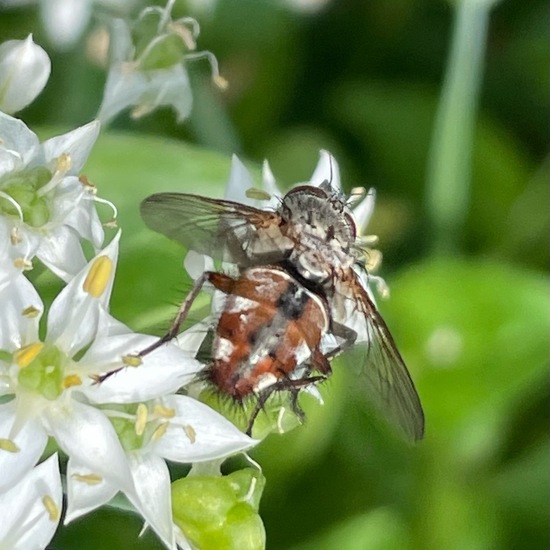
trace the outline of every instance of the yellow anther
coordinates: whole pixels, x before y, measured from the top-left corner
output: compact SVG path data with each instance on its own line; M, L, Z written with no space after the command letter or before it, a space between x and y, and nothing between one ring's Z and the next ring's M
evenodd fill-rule
M148 418L148 409L146 405L142 403L139 403L137 409L136 414L136 418L134 428L137 435L140 436L144 433Z
M22 242L22 239L18 228L14 226L12 228L10 232L10 243L14 246Z
M98 474L73 474L71 477L76 480L87 484L91 486L100 484L104 479Z
M35 342L37 343L30 344L21 348L14 353L14 359L16 364L21 368L23 368L27 366L36 358L43 348L44 344L40 342Z
M171 418L175 417L176 413L175 409L166 407L160 404L155 404L153 410L154 414L159 417L166 418Z
M60 517L60 510L53 498L47 495L42 498L42 502L48 513L49 519L53 522L59 521Z
M15 268L25 271L29 271L33 269L33 266L32 261L28 260L24 258L21 257L19 258L14 259L13 264Z
M152 440L155 441L159 440L166 432L169 426L169 422L163 422L156 428L151 437Z
M127 354L129 355L125 355L122 357L122 361L126 366L135 367L139 367L143 362L143 361L140 356L131 354Z
M19 447L16 444L13 440L8 439L4 438L0 438L0 450L7 451L7 452L16 453L20 451Z
M103 226L107 228L115 229L118 227L118 223L116 218L113 218L103 223Z
M366 264L365 266L368 272L376 271L379 268L382 262L382 254L379 250L373 249L367 249L365 253L366 260Z
M24 309L21 313L22 316L29 318L35 318L39 316L41 312L41 310L31 305Z
M225 78L218 74L212 77L214 83L220 90L224 91L229 87L229 83Z
M271 195L264 190L252 187L247 189L245 193L246 197L251 198L249 199L264 200L270 200L271 196Z
M63 380L63 387L66 389L70 387L82 385L82 380L79 376L75 374L70 374L72 375L67 375Z
M113 268L113 261L107 256L103 255L96 258L91 267L83 284L83 290L94 298L99 298L103 293L108 285Z
M186 425L182 427L186 435L192 444L194 444L196 440L196 432L192 426L190 425Z
M192 31L186 26L180 23L172 22L167 26L169 30L173 32L181 38L185 45L189 50L194 50L196 47L196 43Z
M56 160L56 171L64 173L68 172L72 166L72 160L70 154L66 153L62 153Z

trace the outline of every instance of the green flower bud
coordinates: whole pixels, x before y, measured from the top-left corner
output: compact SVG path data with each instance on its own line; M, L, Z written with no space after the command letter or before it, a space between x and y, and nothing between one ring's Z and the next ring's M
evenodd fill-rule
M172 484L172 503L175 522L192 543L203 550L216 550L222 548L229 550L262 550L265 546L265 529L257 511L265 480L257 470L245 469L225 477L196 476L180 479Z

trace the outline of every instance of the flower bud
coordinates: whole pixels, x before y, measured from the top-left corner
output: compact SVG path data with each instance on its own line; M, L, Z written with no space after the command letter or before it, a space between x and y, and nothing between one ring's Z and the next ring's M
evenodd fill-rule
M0 45L0 111L11 114L21 110L33 101L43 89L49 77L51 69L51 62L46 52L32 41L32 34L24 40L10 40Z

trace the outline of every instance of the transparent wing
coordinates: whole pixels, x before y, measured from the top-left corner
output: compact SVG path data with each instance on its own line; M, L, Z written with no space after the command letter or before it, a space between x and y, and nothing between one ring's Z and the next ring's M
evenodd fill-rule
M254 262L247 250L249 246L269 225L279 225L280 217L273 212L265 211L228 200L218 200L190 194L172 193L159 193L147 197L140 205L141 216L149 228L181 243L188 249L211 256L216 259L247 265ZM273 250L281 254L274 243Z
M364 315L368 341L357 345L354 356L358 351L362 353L361 362L362 367L361 372L366 384L366 391L370 400L387 416L389 420L403 431L408 439L415 441L421 439L424 434L424 415L419 397L404 361L386 324L369 295L360 282L356 279L354 290L358 311Z

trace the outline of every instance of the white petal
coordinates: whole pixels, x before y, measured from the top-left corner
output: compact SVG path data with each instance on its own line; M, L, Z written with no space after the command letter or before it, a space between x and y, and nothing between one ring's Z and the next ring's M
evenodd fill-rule
M231 423L218 413L206 405L192 398L181 395L172 395L162 399L163 406L176 410L176 416L169 421L169 426L166 432L159 440L154 443L154 451L169 460L186 463L206 461L226 457L248 449L259 443L241 432Z
M44 306L38 294L33 286L23 274L14 269L10 270L6 267L0 267L0 348L9 351L13 351L37 340L39 322ZM34 318L22 314L25 309L31 307L40 313ZM6 261L5 257L0 257L0 261ZM11 261L7 260L8 265L11 265Z
M47 435L38 423L34 420L26 422L16 435L12 436L11 432L15 421L16 409L15 400L0 406L0 438L12 440L18 448L19 452L11 452L4 450L0 450L0 493L10 488L29 472L39 459L47 443Z
M85 267L87 262L81 247L79 236L75 230L69 226L61 225L56 228L44 236L37 251L36 255L40 261L54 273L66 282L70 281Z
M71 159L71 167L68 174L73 175L78 175L84 165L99 134L100 129L100 125L99 121L95 120L87 124L65 134L51 138L42 144L45 162L48 162L60 156L61 154L68 153Z
M67 524L77 518L105 504L113 498L118 491L117 487L111 484L95 472L80 463L72 457L68 460L66 480L67 478L67 508L64 523Z
M60 49L65 49L73 45L82 34L88 23L91 15L91 0L41 0L40 5L42 18L50 40Z
M245 204L252 205L252 200L246 196L246 191L252 187L253 187L253 181L249 171L236 155L233 155L229 180L226 187L224 197L226 199Z
M172 343L167 343L144 357L139 367L126 367L103 382L86 388L85 392L88 399L96 403L130 403L146 401L174 392L191 381L202 368L201 364ZM156 337L130 333L125 335L117 335L96 340L80 362L88 370L95 370L99 372L105 372L123 364L121 358L129 354L136 354L158 340Z
M210 325L210 318L208 317L192 326L182 333L177 336L174 341L175 345L185 353L187 357L195 357L207 334L207 329Z
M369 222L371 217L374 210L375 204L376 193L374 188L370 188L366 196L353 210L353 214L357 224L360 233L365 230Z
M0 495L0 544L2 548L13 550L38 550L46 548L54 534L60 518L62 507L62 489L57 454L54 454L44 462L35 468L17 485L5 493ZM45 504L45 500L54 505L48 509Z
M74 228L80 237L91 242L97 250L103 245L104 236L104 232L102 224L97 213L93 196L84 189L78 178L72 176L64 179L62 183L58 186L58 192L55 198L55 206L53 216L57 220L62 220L64 224Z
M265 160L262 167L262 184L264 189L271 197L269 201L258 201L257 207L265 209L269 208L272 209L276 209L280 203L280 198L283 194L276 184L276 181L267 160Z
M0 148L12 152L20 158L23 167L35 153L39 146L39 142L37 137L23 122L8 115L0 111ZM0 176L4 175L7 171L8 166L4 166L0 163Z
M151 453L137 452L128 453L128 459L135 485L137 498L129 494L128 497L134 506L162 540L168 548L175 548L175 536L172 519L170 475L165 460Z
M22 109L33 101L43 89L49 77L51 69L51 62L46 52L32 41L32 34L25 40L10 40L0 45L0 110L10 114Z
M184 261L184 267L190 277L196 280L206 271L214 270L214 264L213 259L209 256L190 250L186 255Z
M91 406L85 405L73 399L68 403L56 403L48 408L45 415L45 420L51 434L55 437L58 444L67 454L92 471L97 473L111 484L126 492L133 492L133 484L125 455L113 426L102 412Z
M320 158L309 183L312 185L317 186L321 185L325 181L330 183L333 188L337 189L341 189L340 174L338 163L330 153L324 150L320 150Z
M52 304L48 317L47 340L55 343L70 356L90 344L95 337L98 327L100 311L108 306L115 273L120 235L120 230L110 243L91 260L71 281L59 294ZM94 297L84 291L83 285L97 259L104 256L108 257L112 263L110 272L103 291L99 297Z

